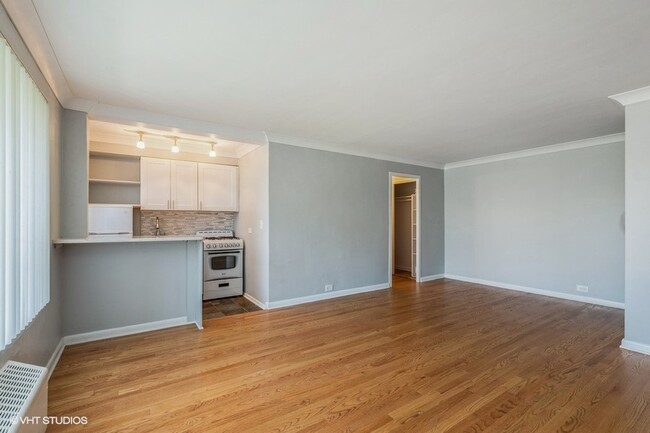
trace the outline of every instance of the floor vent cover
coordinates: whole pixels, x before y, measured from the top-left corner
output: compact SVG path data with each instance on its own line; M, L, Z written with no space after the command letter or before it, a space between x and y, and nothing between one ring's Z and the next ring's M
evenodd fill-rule
M8 433L14 431L17 417L24 416L38 391L41 383L45 377L47 368L12 361L8 361L0 370L0 433Z

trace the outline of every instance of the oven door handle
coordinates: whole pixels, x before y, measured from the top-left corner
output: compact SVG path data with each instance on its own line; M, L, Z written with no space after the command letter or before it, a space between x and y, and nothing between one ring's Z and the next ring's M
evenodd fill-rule
M227 255L236 254L240 254L241 251L222 251L216 252L218 251L215 251L211 252L206 252L207 255Z

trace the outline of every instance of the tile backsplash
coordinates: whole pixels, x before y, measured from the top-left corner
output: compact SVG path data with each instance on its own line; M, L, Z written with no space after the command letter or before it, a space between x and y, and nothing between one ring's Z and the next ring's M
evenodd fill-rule
M173 236L189 236L194 235L198 230L215 229L227 229L234 230L234 219L235 213L229 212L208 212L190 211L140 210L141 236L151 236L155 235L155 227L156 217L158 217L161 231L164 235Z

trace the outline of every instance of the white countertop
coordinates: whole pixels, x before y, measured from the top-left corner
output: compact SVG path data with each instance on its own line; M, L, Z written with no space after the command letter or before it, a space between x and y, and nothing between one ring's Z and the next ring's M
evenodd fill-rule
M69 239L55 239L51 242L56 245L67 244L86 244L109 243L123 243L146 242L165 242L188 241L200 241L204 238L197 236L161 236L157 237L151 236L135 236L131 237L127 236L94 236L96 237Z

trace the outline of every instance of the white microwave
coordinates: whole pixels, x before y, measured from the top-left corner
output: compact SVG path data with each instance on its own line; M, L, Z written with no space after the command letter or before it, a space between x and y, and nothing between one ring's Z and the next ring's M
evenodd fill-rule
M88 214L88 233L90 237L95 236L133 236L133 205L94 204L90 204Z

